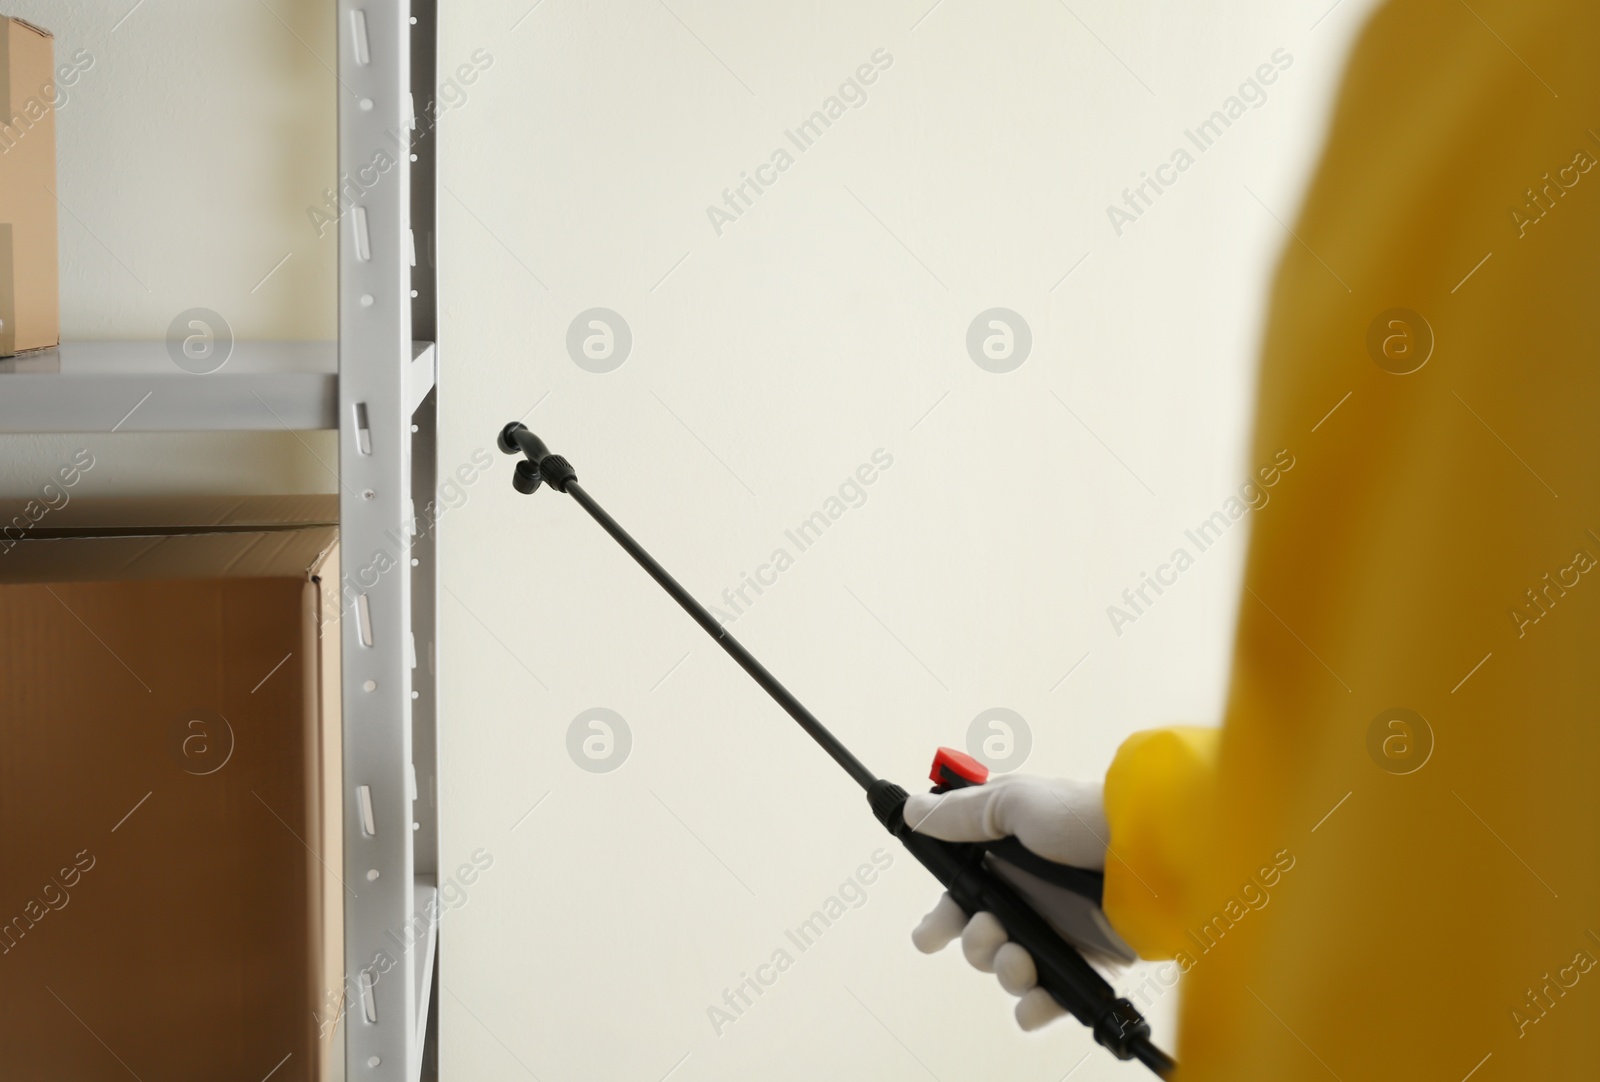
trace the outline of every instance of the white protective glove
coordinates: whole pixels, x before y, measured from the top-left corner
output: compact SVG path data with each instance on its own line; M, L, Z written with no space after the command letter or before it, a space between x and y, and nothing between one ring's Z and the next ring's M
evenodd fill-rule
M910 795L904 808L904 819L914 830L951 842L993 841L1011 835L1036 854L1056 862L1092 870L1103 870L1109 832L1103 806L1103 785L1008 774L985 783L940 794L922 793ZM1014 1017L1023 1030L1035 1030L1066 1013L1049 993L1037 986L1037 973L1031 954L1011 941L995 916L982 911L969 918L947 892L911 934L915 946L925 953L936 953L959 936L966 959L978 970L995 973L1004 991L1020 997Z

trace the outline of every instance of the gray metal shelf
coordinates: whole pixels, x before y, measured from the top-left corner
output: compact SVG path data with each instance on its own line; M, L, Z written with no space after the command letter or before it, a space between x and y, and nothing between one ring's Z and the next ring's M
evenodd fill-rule
M75 343L0 360L0 433L237 431L289 429L297 431L338 428L338 344L330 342L238 342L227 364L214 373L198 374L180 370L159 341L105 341ZM403 377L403 398L409 412L414 412L432 388L437 374L436 351L432 342L413 341Z
M338 346L330 342L237 342L225 364L215 372L200 375L178 367L163 341L73 342L0 361L0 433L272 430L283 428L304 430L338 428Z
M123 341L119 343L72 343L0 360L0 432L228 432L281 429L300 432L339 427L339 343L238 343L225 366L205 375L182 370L167 353L165 343ZM434 343L411 343L411 358L402 374L407 411L415 411L433 388L438 369Z

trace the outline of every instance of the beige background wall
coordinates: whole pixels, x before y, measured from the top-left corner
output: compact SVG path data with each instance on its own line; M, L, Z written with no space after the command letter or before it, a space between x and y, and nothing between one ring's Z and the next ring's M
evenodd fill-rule
M1213 720L1219 708L1244 528L1232 533L1119 637L1104 611L1244 481L1251 370L1265 284L1311 166L1340 62L1367 3L1296 2L928 4L505 1L445 5L441 68L479 61L441 124L443 467L465 464L518 414L573 460L590 489L703 598L735 587L880 447L894 463L733 627L874 768L914 784L937 743L961 744L980 710L1015 709L1032 729L1031 771L1094 777L1128 731L1172 719ZM1022 1038L991 978L912 952L907 933L937 891L899 854L853 909L802 955L784 937L887 841L848 782L565 500L516 498L499 455L443 517L444 836L452 868L481 848L494 858L444 925L443 1035L450 1078L1010 1078L1058 1080L1092 1048L1072 1024ZM317 238L304 212L333 177L333 22L322 2L142 3L57 4L10 5L97 57L60 120L64 331L71 337L160 337L173 313L198 304L224 312L240 337L321 338L333 334L334 242ZM329 436L98 437L86 492L331 490ZM1119 237L1105 211L1281 47L1294 58L1267 95ZM718 236L705 211L880 48L893 58L866 95ZM1033 331L1032 355L1007 375L982 371L966 353L968 323L992 306L1021 312ZM610 774L580 771L566 751L569 722L594 706L620 712L633 736L629 759ZM566 355L568 323L594 306L623 314L633 351L614 373L585 372ZM0 492L23 493L86 437L11 438L0 444ZM719 1037L706 1009L783 946L795 965ZM1170 1043L1173 1002L1140 967L1125 975ZM1096 1053L1074 1080L1132 1076Z

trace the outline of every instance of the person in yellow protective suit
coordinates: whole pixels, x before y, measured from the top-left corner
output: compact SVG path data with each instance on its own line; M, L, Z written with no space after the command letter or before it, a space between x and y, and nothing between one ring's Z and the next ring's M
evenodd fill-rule
M1016 785L952 793L970 808L914 797L906 820L958 839L1013 833L1105 869L1104 913L1139 955L1181 968L1177 1078L1195 1080L1556 1080L1600 1077L1600 167L1600 5L1591 0L1398 0L1376 9L1352 53L1324 154L1277 271L1262 361L1252 469L1287 451L1295 461L1254 516L1224 725L1140 732L1122 746L1104 781L1103 807L1068 789L1054 816L1104 836L1104 852L1083 860L1081 830L1050 825L1048 805L1004 795ZM1030 984L1028 960L969 927L967 955L1016 992ZM934 913L917 934L926 949L959 934Z

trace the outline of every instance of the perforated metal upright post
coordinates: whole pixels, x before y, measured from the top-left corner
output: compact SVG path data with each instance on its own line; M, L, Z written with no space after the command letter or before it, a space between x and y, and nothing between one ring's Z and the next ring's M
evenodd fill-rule
M339 370L344 765L343 803L347 1077L353 1082L417 1082L423 1067L437 926L427 909L437 878L434 659L435 570L430 502L435 483L436 351L431 342L434 321L432 128L431 100L436 7L432 0L339 0Z

